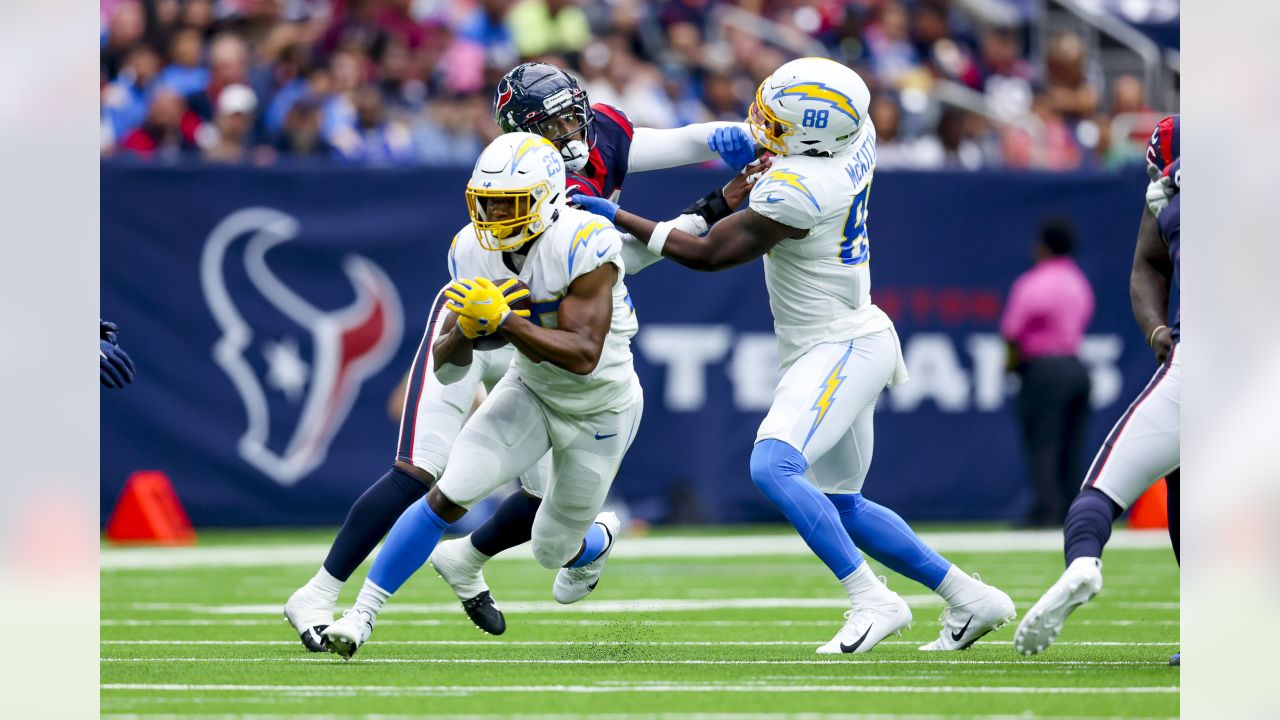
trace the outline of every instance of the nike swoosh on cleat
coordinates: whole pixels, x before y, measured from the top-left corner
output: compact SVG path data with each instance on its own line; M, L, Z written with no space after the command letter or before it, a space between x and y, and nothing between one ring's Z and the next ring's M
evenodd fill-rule
M594 436L596 440L600 440L607 439L613 437L617 435L617 433L615 433L604 435L599 434L601 433L596 432Z
M873 624L868 626L867 630L864 633L856 642L851 645L840 644L841 653L851 653L857 650L865 640L873 626Z
M952 640L958 642L967 630L972 622L973 617L972 614L966 623L959 632L953 632L951 635Z

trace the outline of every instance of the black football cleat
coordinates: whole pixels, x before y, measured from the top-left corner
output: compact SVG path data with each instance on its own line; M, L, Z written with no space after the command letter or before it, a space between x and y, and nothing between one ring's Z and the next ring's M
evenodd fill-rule
M506 628L505 618L502 612L497 608L490 591L486 590L472 598L461 601L462 606L467 615L477 627L484 632L495 636L503 634Z

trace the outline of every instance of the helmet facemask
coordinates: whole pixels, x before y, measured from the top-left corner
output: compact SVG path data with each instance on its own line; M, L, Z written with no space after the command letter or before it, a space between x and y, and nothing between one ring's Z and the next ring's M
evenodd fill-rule
M777 117L762 97L764 81L757 89L754 101L748 110L748 122L751 133L757 144L778 155L783 155L787 154L786 142L785 138L794 132L791 124Z
M594 119L594 114L587 101L585 92L574 93L567 88L545 99L546 106L556 109L522 123L521 130L542 136L552 142L560 152L568 171L575 172L585 167L590 150L589 139L589 127Z
M467 207L479 244L485 249L491 251L512 251L518 249L541 234L548 227L543 217L544 206L552 193L552 186L544 180L529 188L515 189L482 188L469 184L466 190Z

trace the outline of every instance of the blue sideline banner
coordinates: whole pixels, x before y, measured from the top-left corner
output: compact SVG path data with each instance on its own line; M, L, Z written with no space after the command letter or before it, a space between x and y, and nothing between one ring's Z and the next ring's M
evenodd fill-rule
M444 261L450 238L467 219L463 199L465 171L428 169L151 167L107 162L102 168L102 315L122 327L121 342L138 364L138 379L127 390L101 393L103 522L128 475L138 469L167 472L197 526L333 524L341 520L350 504L394 459L399 420L389 412L393 394L413 359L431 301L448 276ZM996 324L1011 280L1030 266L1037 225L1048 215L1071 218L1080 232L1079 261L1094 285L1099 307L1082 352L1095 383L1090 453L1155 368L1129 312L1128 277L1144 182L1141 170L1125 174L878 173L869 218L875 299L897 322L912 380L882 396L877 413L875 458L866 487L867 496L919 519L1010 519L1021 515L1030 498ZM649 521L741 522L780 519L749 481L748 456L777 377L776 354L760 262L718 274L695 273L665 261L627 279L642 327L632 346L646 395L646 415L612 493ZM721 173L691 168L630 176L623 205L649 216L669 216L727 178Z

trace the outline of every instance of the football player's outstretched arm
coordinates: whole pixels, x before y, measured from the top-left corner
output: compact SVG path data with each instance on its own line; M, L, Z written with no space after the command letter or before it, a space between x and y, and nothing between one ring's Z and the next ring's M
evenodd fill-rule
M549 362L574 374L589 375L598 364L606 336L610 330L613 308L613 288L618 276L618 267L612 263L607 263L579 277L570 284L558 310L558 328L545 328L515 314L508 316L499 329L508 340L530 359Z
M635 128L628 160L628 171L633 172L643 172L705 162L720 156L737 171L754 157L754 148L747 123L719 122L710 122L669 129ZM741 132L739 143L723 131L734 128Z
M1130 282L1131 303L1135 318L1160 363L1165 361L1172 346L1172 332L1167 327L1169 297L1173 266L1155 216L1144 206L1138 235Z
M633 235L661 254L691 269L710 272L722 270L749 262L762 256L783 240L790 238L803 238L809 231L787 226L747 208L731 215L715 224L707 235L701 237L670 226L666 223L658 223L620 209L614 219L615 226ZM654 241L655 231L658 235L658 242Z

